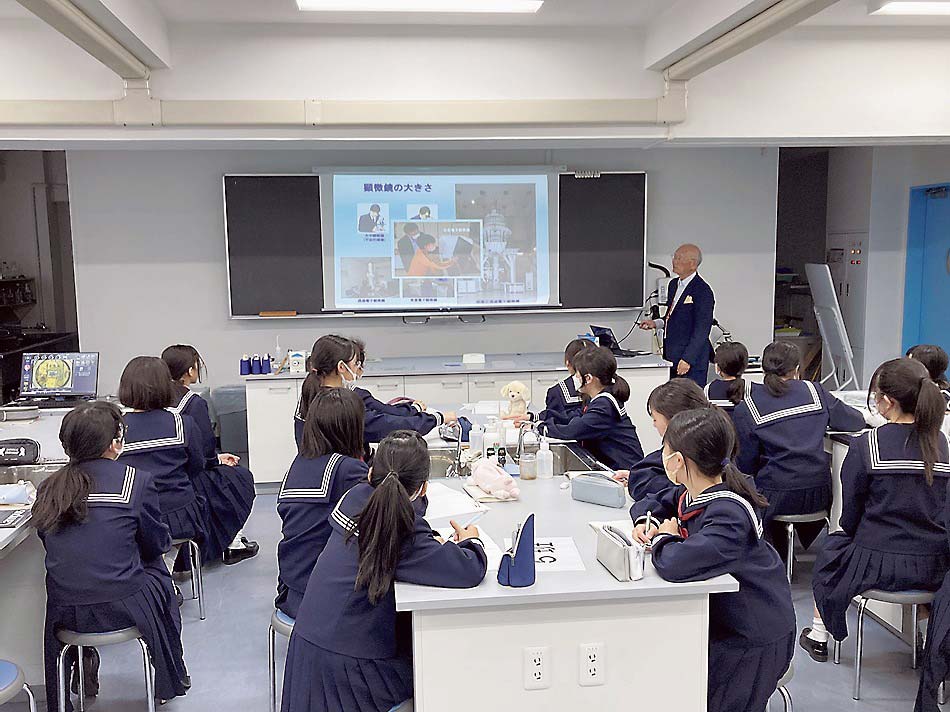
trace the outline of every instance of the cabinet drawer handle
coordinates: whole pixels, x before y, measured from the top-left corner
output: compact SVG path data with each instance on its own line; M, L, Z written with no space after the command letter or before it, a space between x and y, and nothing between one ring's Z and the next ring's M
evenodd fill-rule
M472 383L477 387L486 386L495 386L497 382L494 380L485 381L481 381L476 380Z
M375 386L377 390L395 390L399 388L398 384L379 384Z
M465 384L461 381L441 381L441 385L446 388L462 388Z
M268 386L268 392L288 392L291 390L291 386Z

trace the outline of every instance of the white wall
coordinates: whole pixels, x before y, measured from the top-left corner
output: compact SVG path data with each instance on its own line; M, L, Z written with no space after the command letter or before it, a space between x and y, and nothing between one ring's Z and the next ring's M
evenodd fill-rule
M651 258L665 262L679 243L693 240L704 247L706 258L702 271L717 292L717 317L756 352L771 340L775 238L777 151L754 149L663 149L591 151L481 151L473 154L413 152L209 151L69 151L68 156L81 347L102 352L101 392L113 391L127 359L142 353L156 353L172 342L194 343L208 362L212 384L235 382L240 353L271 350L279 333L283 347L307 348L317 336L332 331L360 334L367 339L372 355L457 354L463 351L556 351L594 319L626 333L632 316L609 317L578 314L490 317L485 325L463 325L449 320L424 326L406 326L394 318L322 319L273 322L228 320L221 187L221 175L228 172L308 172L313 165L374 164L482 165L555 163L578 168L645 170L649 173L649 235ZM647 335L637 332L626 345L647 348Z

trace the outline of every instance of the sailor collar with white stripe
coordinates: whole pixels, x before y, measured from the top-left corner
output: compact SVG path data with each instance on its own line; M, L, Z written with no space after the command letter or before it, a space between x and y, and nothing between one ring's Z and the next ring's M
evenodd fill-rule
M87 500L88 504L129 504L131 501L135 477L135 468L126 465L122 488L119 493L98 492L89 494Z
M196 392L189 389L181 398L177 405L171 407L168 410L179 413L182 413L185 408L192 398L198 395Z
M185 436L182 415L174 409L168 408L164 411L170 413L173 417L175 428L175 435L147 440L131 442L127 440L123 449L125 453L170 447L181 446L185 444Z
M925 467L923 461L913 460L886 459L881 456L878 434L879 429L887 426L881 426L870 431L867 437L871 469L878 471L923 471ZM937 462L932 471L950 476L950 464ZM950 451L950 438L945 434L941 433L948 444L948 451Z
M606 391L602 391L592 398L590 402L591 404L598 399L602 397L606 398L611 402L621 418L628 417L624 407L620 405L616 398L610 393Z
M561 391L564 399L567 404L574 404L582 402L582 398L579 394L571 395L571 387L573 384L573 377L569 375L569 377L557 383Z
M761 425L792 417L810 413L821 412L824 407L815 384L810 381L804 380L799 382L804 383L811 396L811 402L796 406L782 409L766 415L762 415L753 397L752 389L750 388L745 400L751 415L756 425Z
M357 522L342 511L343 504L347 496L354 490L350 489L341 498L331 513L330 517L333 522L342 527L344 531L354 536L358 536Z
M290 469L286 474L281 487L278 497L278 501L289 499L325 499L329 492L333 474L344 457L337 453L333 453L329 458L324 469L319 487L311 488L292 488L287 486L287 481L290 475Z
M687 489L683 512L685 514L688 510L705 508L712 501L721 499L735 502L741 505L748 515L758 538L763 538L763 526L752 504L742 496L726 488L725 483L708 489L694 499L691 498Z

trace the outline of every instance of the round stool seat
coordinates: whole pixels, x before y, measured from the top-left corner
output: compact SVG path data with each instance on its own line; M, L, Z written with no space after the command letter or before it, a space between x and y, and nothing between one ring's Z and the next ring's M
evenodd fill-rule
M172 539L172 546L181 546L187 544L193 540L186 538L181 539Z
M824 510L813 513L796 515L778 515L774 516L773 520L778 522L795 524L800 523L807 523L827 520L829 516L828 511Z
M914 590L892 592L873 589L864 592L860 594L861 597L877 601L905 605L918 605L932 603L936 594L930 591Z
M289 637L293 631L295 620L291 618L277 608L275 610L272 616L271 624L276 632L286 637Z
M23 689L25 679L22 670L14 663L4 660L0 660L0 705L4 704L20 694Z
M777 683L777 687L784 687L793 679L794 675L794 669L792 664L790 662L788 669L782 677Z
M119 644L139 639L143 637L138 628L134 626L118 630L98 633L79 633L67 630L56 631L56 638L66 645L88 647L99 647Z

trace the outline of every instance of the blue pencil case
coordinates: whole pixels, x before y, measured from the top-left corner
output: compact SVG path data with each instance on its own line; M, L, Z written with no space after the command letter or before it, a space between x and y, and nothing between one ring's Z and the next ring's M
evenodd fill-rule
M499 567L497 578L499 585L513 587L528 587L533 585L536 579L535 556L535 516L532 512L513 535L511 548L503 554Z

